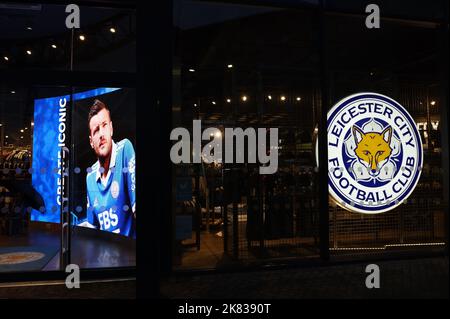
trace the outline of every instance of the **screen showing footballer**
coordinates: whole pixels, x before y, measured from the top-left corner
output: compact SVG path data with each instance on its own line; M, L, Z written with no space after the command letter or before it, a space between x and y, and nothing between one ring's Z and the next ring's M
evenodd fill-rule
M107 88L98 88L73 94L73 103L70 95L35 100L33 143L33 186L41 195L45 203L45 209L32 210L32 220L59 223L62 200L61 149L67 147L70 151L70 170L72 170L69 195L73 204L72 220L75 225L87 227L128 237L135 238L136 216L135 143L136 139L135 124L135 91L131 89ZM71 119L71 129L68 124L69 112ZM45 171L52 172L48 174L40 174Z

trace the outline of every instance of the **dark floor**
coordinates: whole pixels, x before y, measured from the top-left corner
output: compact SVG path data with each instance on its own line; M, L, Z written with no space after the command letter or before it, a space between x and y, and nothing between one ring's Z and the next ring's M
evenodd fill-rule
M368 263L350 263L310 268L292 268L280 270L268 270L252 272L248 272L213 274L206 274L191 276L184 275L164 280L161 286L161 294L168 298L180 298L184 299L199 298L267 299L338 298L354 299L367 298L449 298L449 262L448 257L427 258L376 262L380 269L381 287L377 289L368 289L365 285L366 276L365 269Z
M407 260L383 261L376 263L380 267L381 277L381 287L377 289L368 289L365 285L366 274L365 269L367 263L347 264L309 268L293 268L245 272L174 276L167 280L163 280L161 284L161 293L163 298L176 299L174 298L189 299L203 298L208 299L325 299L400 298L449 298L449 283L448 279L449 263L448 257L436 257ZM31 283L23 283L18 286L14 284L0 284L0 298L18 299L39 298L64 298L99 299L103 298L124 299L136 299L136 281L128 280L109 282L81 283L81 289L67 289L63 282Z
M72 263L77 264L81 268L128 267L136 265L136 242L131 239L116 235L105 234L86 229L80 229L76 228L72 235L72 255L71 259ZM60 247L60 233L54 229L31 228L27 234L23 234L11 236L0 235L0 247L27 246L45 246ZM59 270L59 253L57 253L42 270L46 271Z

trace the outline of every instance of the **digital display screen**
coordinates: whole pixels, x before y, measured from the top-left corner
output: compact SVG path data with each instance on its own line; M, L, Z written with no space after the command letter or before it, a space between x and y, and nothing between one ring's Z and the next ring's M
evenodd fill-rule
M62 168L61 149L65 146L71 151L69 169L72 170L69 195L73 204L72 218L75 224L134 238L136 209L135 190L135 142L136 138L135 127L135 90L115 88L98 88L73 94L73 102L70 95L35 100L34 107L33 153L32 166L32 185L43 199L45 206L38 210L34 208L31 213L31 220L36 221L59 223L62 198ZM71 126L68 124L71 117Z

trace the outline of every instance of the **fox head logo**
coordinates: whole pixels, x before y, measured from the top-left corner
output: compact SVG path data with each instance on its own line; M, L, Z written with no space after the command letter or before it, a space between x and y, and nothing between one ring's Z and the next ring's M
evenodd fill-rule
M392 152L392 149L390 145L392 136L392 127L388 127L380 133L376 132L369 132L365 133L357 127L353 125L352 131L356 146L355 153L361 163L365 165L370 175L375 176L379 174L381 168L387 161Z

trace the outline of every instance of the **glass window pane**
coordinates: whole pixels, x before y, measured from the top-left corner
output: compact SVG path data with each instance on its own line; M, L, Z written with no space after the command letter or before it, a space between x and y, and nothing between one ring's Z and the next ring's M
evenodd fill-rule
M343 208L344 199L330 200L330 248L334 256L345 254L356 254L414 249L441 250L445 239L445 199L444 164L441 151L449 146L442 144L441 132L446 122L443 116L443 99L442 74L440 69L442 54L441 38L438 24L419 25L415 22L396 19L383 20L381 32L364 28L364 17L330 16L327 21L327 51L334 53L328 55L330 65L329 69L331 106L347 96L360 92L372 92L386 96L396 101L406 111L397 115L395 102L384 103L381 98L378 112L368 110L364 116L356 114L343 129L342 138L348 138L345 147L347 154L341 168L349 173L350 185L346 194L352 203ZM329 164L330 180L335 180L339 174L333 174L335 164ZM407 113L411 118L410 125L402 124L408 117ZM354 212L359 205L362 212ZM361 111L369 106L361 105ZM354 189L353 195L349 195L350 189ZM417 184L413 183L417 175Z
M83 23L80 29L75 30L73 41L74 41L74 70L79 71L127 72L136 72L136 17L135 10L128 9L104 8L80 6L80 9L83 16Z
M33 4L19 3L7 3L1 4L0 17L0 52L1 56L0 65L0 69L41 69L68 70L70 67L70 54L71 50L70 39L71 32L66 28L65 21L66 17L65 6L61 5Z
M0 69L21 70L59 70L136 72L136 36L135 10L127 9L85 6L79 6L80 20L80 28L70 29L66 26L66 20L71 13L66 13L66 5L47 4L6 3L1 5L0 12L0 27L2 31L0 35Z
M201 131L208 136L201 143L204 152L222 145L222 154L214 160L203 159L202 163L174 165L174 204L176 231L173 239L175 243L175 269L212 268L230 267L238 263L243 264L258 263L284 258L318 256L319 236L317 166L315 162L313 142L320 103L316 40L313 36L313 16L311 12L276 8L187 1L178 1L175 7L176 46L174 72L174 98L173 119L174 127L185 127L190 133L193 157L202 151L195 146L196 132L193 121L201 121ZM241 129L250 135L241 146L228 134L232 129ZM233 142L233 156L226 148L227 140ZM262 174L261 170L275 168L270 174ZM264 161L263 154L270 157L270 161Z
M61 233L60 217L62 198L60 159L59 154L58 140L64 133L58 134L58 116L64 113L64 108L60 108L60 99L47 100L48 95L55 96L68 96L68 88L44 87L31 87L9 86L2 84L0 88L0 184L1 192L0 201L1 205L0 218L0 272L48 271L60 269Z

